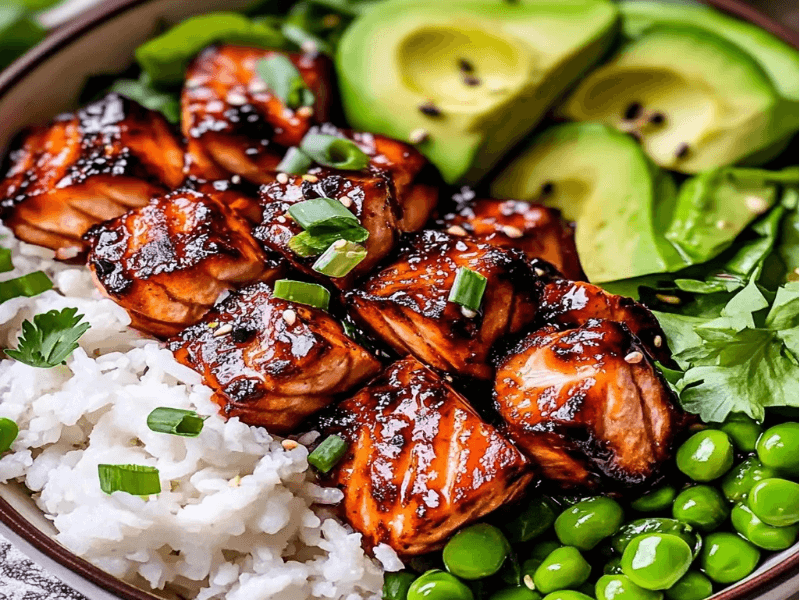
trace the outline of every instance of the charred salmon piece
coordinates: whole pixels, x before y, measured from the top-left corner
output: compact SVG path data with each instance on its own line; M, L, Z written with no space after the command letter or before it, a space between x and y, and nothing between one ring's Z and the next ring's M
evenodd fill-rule
M179 190L154 200L150 203L92 228L85 236L91 247L87 261L99 289L129 312L133 326L157 336L165 337L199 321L224 291L259 280L274 280L282 271L283 263L278 257L266 255L249 231L249 227L224 204L205 194L192 190Z
M535 319L542 283L521 253L438 231L425 231L412 238L397 260L362 283L347 296L347 302L352 314L401 355L411 354L423 362L439 370L475 378L490 379L494 372L488 361L492 345L502 337L519 332ZM488 279L479 312L475 315L448 300L457 272L462 267L476 272Z
M398 224L401 231L410 232L421 230L428 220L438 201L440 179L435 169L419 151L409 144L383 136L337 128L329 123L313 128L310 132L339 137L351 140L370 157L369 171L389 174L400 209L400 215Z
M254 236L268 248L280 254L296 269L309 275L332 283L341 289L349 289L354 281L374 268L394 247L399 235L397 223L397 204L391 190L391 183L383 173L347 173L335 171L318 170L315 176L286 176L282 179L261 187L259 196L262 209L261 223L254 228ZM369 236L362 244L367 250L367 257L345 276L340 278L330 278L311 269L318 256L302 257L289 246L290 239L304 230L288 215L288 209L294 204L321 197L337 200L358 218L360 225L369 232Z
M563 331L548 327L528 335L498 366L494 393L496 407L506 424L505 430L518 447L538 464L544 477L564 487L624 487L643 483L656 476L662 464L669 459L675 435L682 426L682 417L674 395L636 337L620 324L611 321L591 320L579 328Z
M276 298L266 283L256 283L231 294L212 309L201 322L188 328L169 341L169 346L179 361L200 373L214 392L214 398L226 417L238 417L247 424L266 427L271 433L288 434L310 415L331 403L338 395L348 392L380 371L379 361L345 334L340 323L322 310Z
M329 481L344 491L343 512L348 522L363 535L368 546L386 543L402 556L418 555L440 548L457 529L520 497L534 476L526 458L492 426L482 420L471 406L439 376L411 356L393 364L354 396L342 402L322 419L324 434L337 434L348 443L347 454L329 475Z
M21 240L55 249L59 258L73 258L86 249L81 237L92 225L121 215L130 208L146 204L151 198L179 185L182 180L183 150L166 120L160 115L116 94L111 94L74 113L61 115L48 125L34 128L22 134L8 155L0 184L0 216Z
M187 140L187 171L194 176L209 179L223 179L233 172L258 184L273 180L274 172L287 147L297 146L313 124L328 120L333 74L331 61L322 54L300 54L228 45L209 47L198 55L188 69L187 77L181 97L182 115L182 131ZM276 55L286 56L296 67L307 87L314 94L314 104L308 107L288 108L256 72L258 62Z
M575 327L585 324L591 319L602 319L619 322L629 329L641 342L650 355L663 364L668 365L672 363L670 351L667 344L666 335L655 317L649 309L633 299L608 293L597 286L584 282L576 282L557 278L547 284L544 288L538 319L540 323L571 327Z
M585 278L579 261L574 239L574 227L561 217L560 211L537 204L515 200L479 199L462 206L442 218L443 229L458 234L469 234L483 242L509 248L519 249L531 259L541 259L550 263L567 278L577 280Z

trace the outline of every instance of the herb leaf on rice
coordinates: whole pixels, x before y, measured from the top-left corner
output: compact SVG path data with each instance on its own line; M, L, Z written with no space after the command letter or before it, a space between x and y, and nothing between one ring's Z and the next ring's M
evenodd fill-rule
M77 315L77 308L66 308L59 311L54 310L34 316L33 323L27 320L22 323L22 334L18 340L18 349L5 349L6 355L13 359L37 368L51 368L63 363L78 346L77 340L90 328L90 324L82 321L84 315Z

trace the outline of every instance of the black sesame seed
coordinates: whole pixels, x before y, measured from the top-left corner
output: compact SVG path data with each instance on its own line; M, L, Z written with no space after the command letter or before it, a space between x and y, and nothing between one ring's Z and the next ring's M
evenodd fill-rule
M623 114L624 119L629 121L638 119L641 114L643 109L641 104L637 102L632 102L634 103L630 103Z
M676 150L676 158L681 159L686 158L690 152L690 148L688 144L682 143Z
M471 73L474 71L474 67L471 62L464 58L460 58L458 61L458 65L460 70L465 73Z
M663 113L657 112L652 115L649 120L650 124L659 125L666 123L666 118Z
M464 77L464 84L471 87L478 86L481 84L481 80L479 78L469 75L468 75Z
M253 334L255 332L246 328L241 328L239 329L234 329L231 334L231 339L236 343L241 343L246 342Z
M442 114L440 109L431 102L427 102L419 106L419 111L428 116L434 117L439 116Z

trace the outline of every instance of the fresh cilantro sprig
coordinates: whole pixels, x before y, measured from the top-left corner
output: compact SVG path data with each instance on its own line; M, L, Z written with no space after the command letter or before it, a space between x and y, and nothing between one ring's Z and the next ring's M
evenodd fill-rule
M63 363L78 346L77 340L90 328L90 324L82 321L84 315L77 315L77 308L66 308L59 311L54 310L34 316L33 323L27 320L22 323L22 335L18 338L18 349L5 349L6 355L13 359L31 366L41 368L51 368Z

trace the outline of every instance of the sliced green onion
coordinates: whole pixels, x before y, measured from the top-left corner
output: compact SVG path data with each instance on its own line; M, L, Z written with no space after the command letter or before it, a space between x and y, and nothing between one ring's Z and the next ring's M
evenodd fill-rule
M473 311L477 311L480 307L482 299L487 283L487 279L478 273L467 268L461 267L457 272L453 286L450 291L448 301L453 302Z
M204 419L198 415L195 411L165 407L159 407L150 412L147 418L147 425L151 431L187 437L197 437L203 428Z
M12 444L17 438L19 431L17 424L13 420L6 418L0 418L0 453L9 450Z
M276 169L277 171L292 174L305 174L311 166L313 162L311 159L296 147L290 147Z
M330 298L330 292L323 286L316 284L286 279L282 279L275 282L273 293L274 297L326 310L328 309Z
M0 303L18 297L30 297L35 296L54 287L48 276L43 271L37 271L32 273L16 278L0 282Z
M321 165L343 170L363 170L369 163L369 157L353 141L325 134L308 133L301 142L300 149L317 163Z
M303 106L312 106L315 100L314 94L308 89L299 71L287 56L276 53L269 57L258 61L255 67L256 72L266 84L270 91L288 107L293 109Z
M0 248L0 272L8 272L13 270L13 266L11 254L11 250L4 248Z
M98 472L101 490L107 494L120 491L133 495L144 496L161 493L161 487L158 469L147 466L128 464L122 465L98 464Z
M364 246L343 239L339 239L330 245L320 257L316 261L312 267L312 269L318 272L331 277L344 277L348 273L367 257L367 251Z
M321 228L330 229L348 227L359 224L358 218L338 201L330 198L322 197L304 201L291 205L288 210L290 215L302 228L307 230Z
M316 50L323 53L330 54L332 50L331 46L326 41L298 26L290 23L285 23L281 28L281 32L284 37L298 46L304 49L308 46L313 44Z
M288 244L290 249L300 256L305 257L315 256L324 252L335 242L342 239L353 242L363 242L369 237L369 233L365 228L358 226L343 229L323 230L313 230L321 232L315 234L310 231L305 231L292 237Z
M308 457L307 462L323 473L328 473L344 456L349 445L338 435L331 435L324 440Z

